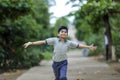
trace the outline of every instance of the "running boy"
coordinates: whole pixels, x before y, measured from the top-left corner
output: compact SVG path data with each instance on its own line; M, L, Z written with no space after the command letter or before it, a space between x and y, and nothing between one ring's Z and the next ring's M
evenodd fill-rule
M67 58L67 54L66 54L69 48L87 48L91 50L95 50L97 48L93 46L94 45L89 46L76 43L72 41L66 39L68 35L68 28L65 26L61 26L58 30L58 39L57 37L49 38L45 40L42 40L34 42L28 42L24 44L25 49L26 48L31 45L39 45L43 44L52 45L54 46L54 48L53 62L52 66L55 77L55 80L67 80L66 74L67 72L67 63L68 65Z

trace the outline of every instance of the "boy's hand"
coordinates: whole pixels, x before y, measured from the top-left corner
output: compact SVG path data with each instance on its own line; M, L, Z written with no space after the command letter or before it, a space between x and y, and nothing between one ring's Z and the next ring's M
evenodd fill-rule
M26 48L30 45L33 43L32 42L28 42L23 45L25 49Z
M96 50L97 47L95 46L92 45L94 44L90 45L89 49L92 50Z

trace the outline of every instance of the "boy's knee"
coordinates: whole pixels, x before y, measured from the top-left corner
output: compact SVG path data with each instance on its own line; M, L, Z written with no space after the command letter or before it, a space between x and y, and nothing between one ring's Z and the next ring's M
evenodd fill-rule
M61 80L67 80L67 78L66 77L62 77L62 78L59 79Z

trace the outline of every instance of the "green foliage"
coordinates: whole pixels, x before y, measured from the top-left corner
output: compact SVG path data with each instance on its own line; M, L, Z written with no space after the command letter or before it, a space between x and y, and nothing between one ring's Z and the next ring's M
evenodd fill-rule
M48 11L48 7L49 7L47 3L43 0L36 0L32 2L34 3L32 4L35 4L32 9L33 11L33 15L32 15L38 24L42 24L41 25L44 29L48 28L49 22L49 17L50 15ZM39 6L41 7L38 7Z
M52 29L50 28L49 27L49 19L48 6L44 0L37 1L37 2L33 0L0 0L0 13L2 17L1 16L0 29L0 65L1 69L8 69L17 68L30 67L36 65L43 59L43 55L41 55L41 51L42 53L45 49L50 50L50 47L46 48L46 45L38 47L40 46L35 47L35 51L37 47L40 51L39 53L34 51L32 47L29 47L27 51L24 51L23 44L26 42L30 41L34 41L42 39L44 39L49 36L53 33L48 31ZM41 5L43 6L38 6ZM43 11L45 12L42 12Z
M119 28L118 23L120 21L117 21L120 17L118 16L120 12L120 5L119 1L107 0L86 0L86 2L88 3L84 4L83 3L84 0L78 0L84 5L80 6L79 11L78 9L75 13L71 13L69 14L75 16L75 18L74 23L77 29L77 31L76 35L79 40L85 40L88 44L91 43L95 43L95 45L100 46L98 47L102 49L97 49L99 53L104 51L104 46L103 41L104 43L104 37L105 25L103 20L103 16L107 14L109 15L109 17L115 22L111 22L112 28L113 43L114 43L116 44L113 44L117 46L119 41L117 41L119 38L119 32L120 30L117 28ZM76 0L71 0L69 1L73 2ZM116 33L115 29L116 31L117 29L117 33ZM116 17L117 12L118 14ZM114 28L115 30L113 30ZM74 3L73 4L74 6Z
M91 35L85 38L85 43L86 41L89 45L94 44L96 46L97 44L97 50L93 51L92 50L89 54L89 56L101 54L101 53L104 54L105 50L104 52L105 48L104 50L105 46L104 41L104 36L103 36L100 34L91 34Z
M119 21L120 15L118 13L117 15L113 15L111 19L110 20L112 24L113 28L112 26L112 30L113 38L112 36L113 41L113 45L114 45L116 50L116 54L117 58L120 58L120 40L119 42L120 38L120 34L119 36L120 32L120 27L119 29L120 25L119 26L120 22L120 19Z
M3 21L5 21L3 20L9 18L13 20L14 19L18 18L18 17L26 14L30 12L31 11L31 7L32 5L31 0L0 0L0 16L1 14L0 20Z
M42 55L43 55L45 60L51 60L52 58L52 54L53 56L52 52L43 52Z
M22 54L22 58L23 59L21 65L18 65L25 68L32 67L32 66L39 65L39 63L41 62L42 59L44 59L44 57L38 49L32 49L33 50L25 49L25 53L24 54ZM31 48L30 48L31 49ZM21 65L22 65L22 66Z
M18 27L13 24L15 20L16 19L23 15L28 14L31 10L31 6L32 6L31 2L26 0L27 1L16 1L10 0L4 1L6 0L1 0L0 3L0 16L1 14L0 21L1 19L0 26L0 50L1 48L0 55L0 66L2 70L2 68L5 69L13 68L19 64L18 61L19 63L18 59L19 55L17 54L20 54L22 51L21 47L20 49L22 42L23 44L23 38L25 38L24 33L21 29L23 28Z
M101 24L102 18L105 14L111 14L116 12L120 12L120 10L118 9L120 5L118 5L120 4L115 2L102 0L95 1L97 0L91 0L93 1L88 1L86 5L85 3L80 9L81 10L79 10L75 13L76 17L76 19L80 19L80 18L88 22L88 24L93 25L97 26L95 25L101 25L100 22Z

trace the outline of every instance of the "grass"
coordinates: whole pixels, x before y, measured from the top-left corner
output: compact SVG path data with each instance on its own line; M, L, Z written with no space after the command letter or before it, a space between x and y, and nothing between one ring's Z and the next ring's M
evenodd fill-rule
M44 56L44 60L51 60L53 54L51 54L53 53L48 51L42 52L38 49L34 49L33 48L32 53L36 54L40 54Z
M50 52L45 52L41 54L43 55L45 60L51 60L52 59L52 55L54 55Z

